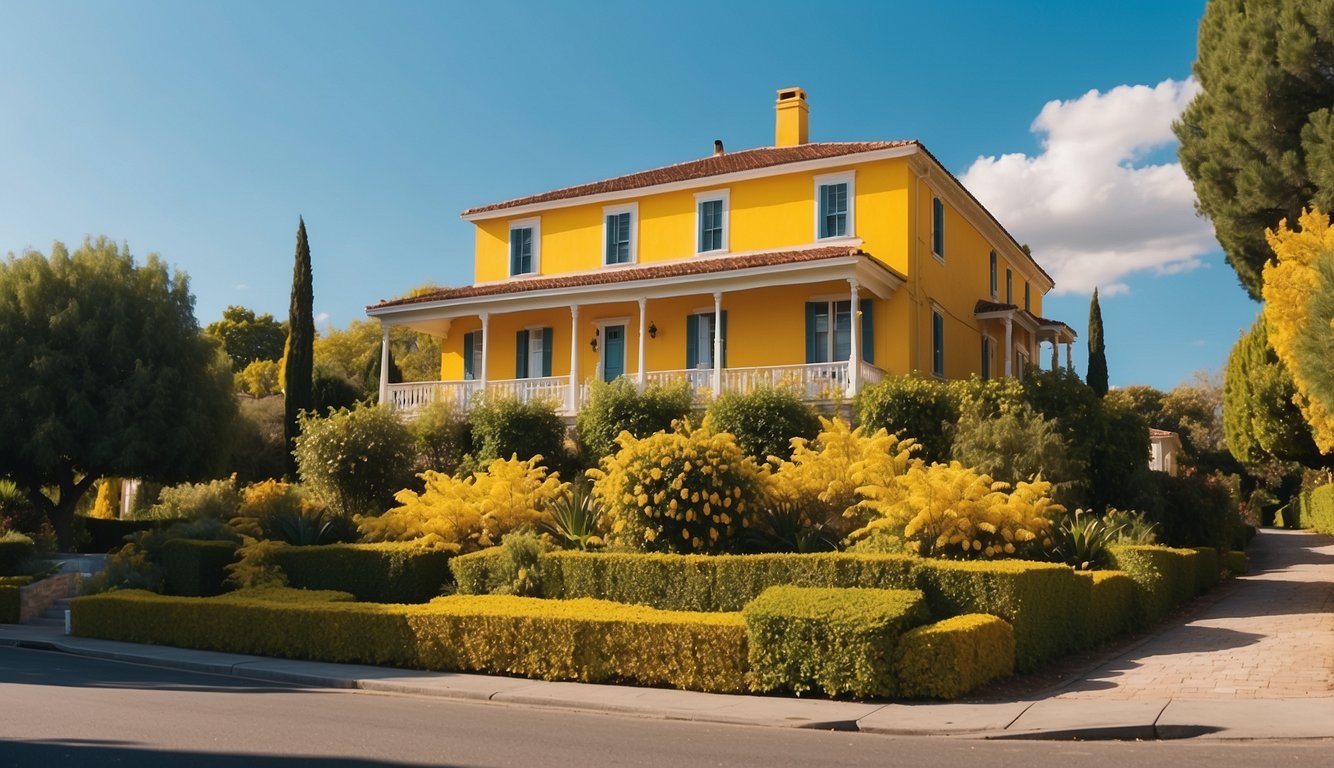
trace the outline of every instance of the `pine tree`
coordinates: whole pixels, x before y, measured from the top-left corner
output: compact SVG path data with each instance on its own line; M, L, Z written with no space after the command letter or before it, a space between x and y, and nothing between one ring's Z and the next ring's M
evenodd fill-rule
M286 464L288 478L295 478L297 469L295 459L291 452L299 430L298 413L312 408L313 348L315 332L313 313L313 290L310 252L303 218L299 218L288 324L289 330L283 361L284 365Z
M1260 299L1263 266L1271 255L1263 234L1284 219L1295 222L1304 206L1313 205L1334 211L1334 81L1329 74L1334 63L1334 0L1209 0L1201 22L1194 76L1203 88L1174 127L1183 169L1194 185L1200 212L1209 217L1228 260L1253 298Z
M1088 332L1088 363L1086 382L1100 398L1108 393L1108 371L1105 348L1103 324L1097 290L1095 287L1090 304Z

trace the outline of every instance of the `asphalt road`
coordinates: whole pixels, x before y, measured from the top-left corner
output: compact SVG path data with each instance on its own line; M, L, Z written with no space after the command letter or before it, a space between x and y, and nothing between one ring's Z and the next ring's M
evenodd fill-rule
M35 650L0 648L0 768L126 765L141 768L182 765L188 768L408 765L461 766L641 766L649 768L688 766L945 766L973 768L1032 765L1126 768L1330 765L1331 742L1243 742L1067 743L887 737L867 734L759 728L633 718L414 697L303 688L106 661Z

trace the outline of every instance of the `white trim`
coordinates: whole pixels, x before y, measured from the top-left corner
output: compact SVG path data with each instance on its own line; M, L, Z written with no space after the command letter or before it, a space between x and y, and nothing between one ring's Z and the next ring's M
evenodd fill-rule
M638 203L633 202L627 204L611 206L604 206L602 210L602 242L603 256L601 261L602 267L618 267L637 263L638 226L639 222ZM606 259L608 255L606 250L607 242L607 221L609 217L626 213L630 213L629 261L625 262L608 263Z
M813 190L813 238L815 242L826 243L856 236L855 217L856 200L855 189L856 169L850 169L842 172L818 175L813 178L814 185ZM820 238L820 190L822 186L827 186L847 183L847 225L845 234Z
M919 145L911 143L901 146L842 155L814 160L779 164L767 167L680 181L549 201L460 215L462 219L469 222L501 218L560 208L609 202L683 190L730 185L738 182L784 175L804 173L843 166L911 156L920 152Z
M619 326L623 328L626 337L628 337L630 322L629 316L610 318L601 318L593 320L599 340L597 355L596 378L605 381L606 342L606 328L610 326ZM622 338L622 376L627 376L627 356L628 338Z
M730 189L724 188L695 193L695 235L694 252L698 255L717 255L729 253L730 249ZM721 248L707 251L699 250L702 221L700 215L700 208L703 202L722 201Z
M519 229L532 229L532 238L531 271L517 274L509 271L509 277L523 277L539 275L541 271L540 266L540 244L541 240L540 217L534 217L523 219L509 221L509 262L506 270L512 270L513 232Z

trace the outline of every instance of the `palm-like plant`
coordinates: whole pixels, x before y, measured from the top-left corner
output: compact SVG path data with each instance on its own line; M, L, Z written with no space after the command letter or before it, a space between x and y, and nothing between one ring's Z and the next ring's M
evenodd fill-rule
M573 483L551 503L548 510L549 518L538 523L538 532L546 534L561 547L585 550L602 546L601 527L604 510L591 493L591 484L581 477Z
M1051 560L1072 566L1077 570L1094 570L1107 564L1109 545L1117 542L1123 526L1110 523L1102 517L1078 509L1073 514L1065 518L1052 531L1053 546L1050 551Z

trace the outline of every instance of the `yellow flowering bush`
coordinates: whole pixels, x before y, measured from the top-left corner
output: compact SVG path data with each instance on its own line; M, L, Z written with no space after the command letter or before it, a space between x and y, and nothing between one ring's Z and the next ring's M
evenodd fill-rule
M850 537L886 537L900 544L904 550L925 556L988 559L1012 555L1032 541L1050 547L1049 531L1053 518L1065 510L1049 498L1050 484L1042 480L1018 483L1013 489L954 461L949 464L914 465L890 484L865 486L857 490L867 496L866 507L878 516Z
M803 512L812 524L837 522L838 518L853 520L859 516L861 497L857 490L864 486L886 486L912 466L922 464L911 456L918 448L914 439L900 440L882 428L867 436L861 427L853 429L842 419L831 420L820 417L821 431L815 440L794 439L791 459L776 464L770 485L770 502L776 506L789 504ZM842 528L842 535L858 525Z
M306 498L295 485L272 479L246 486L241 493L241 503L235 516L228 523L241 535L258 539L269 538L273 521L283 516L318 513L324 509L324 505Z
M1267 231L1266 236L1278 259L1266 264L1263 271L1264 316L1268 324L1270 345L1291 373L1297 392L1294 400L1311 428L1312 436L1323 454L1334 452L1334 376L1329 365L1329 351L1334 344L1334 229L1327 214L1315 210L1304 212L1299 220L1300 230L1291 230L1284 219L1276 231Z
M458 553L465 553L498 544L504 533L533 526L547 518L547 506L566 490L566 485L540 465L541 455L522 461L515 458L494 460L483 470L462 478L431 471L420 474L426 488L420 493L402 489L395 496L398 506L377 517L357 517L359 529L367 541L401 541L418 540L424 545Z
M650 551L685 553L718 553L731 549L742 530L748 527L752 505L764 495L766 472L743 452L731 433L715 433L706 426L693 430L688 423L678 422L672 432L660 432L640 440L623 431L617 439L620 450L602 460L601 468L588 471L594 480L593 495L604 505L610 526L609 544L634 547Z

